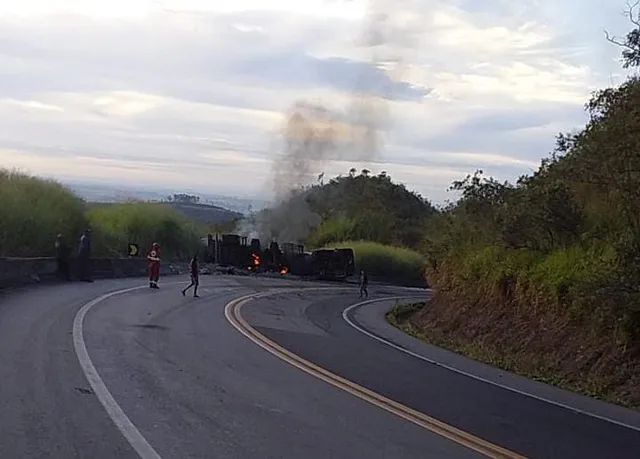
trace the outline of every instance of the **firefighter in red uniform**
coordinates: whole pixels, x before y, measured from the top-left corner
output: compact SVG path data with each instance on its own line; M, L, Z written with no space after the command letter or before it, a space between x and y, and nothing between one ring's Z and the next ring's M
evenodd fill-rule
M149 263L149 272L150 288L159 289L158 284L160 273L160 247L158 243L153 243L152 247L147 256Z

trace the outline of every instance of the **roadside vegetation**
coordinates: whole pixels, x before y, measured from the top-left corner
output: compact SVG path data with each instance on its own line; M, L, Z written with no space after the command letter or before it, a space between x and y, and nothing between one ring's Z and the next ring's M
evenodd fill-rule
M188 220L175 210L165 205L153 203L126 203L116 205L98 206L89 211L87 216L94 233L94 240L99 255L110 257L122 256L126 251L129 243L134 242L138 244L141 251L145 251L154 242L158 242L161 247L163 258L187 259L200 249L200 230L195 224Z
M359 175L353 168L347 176L338 176L325 185L316 185L305 191L307 202L312 211L320 216L322 222L312 233L307 241L308 245L320 247L330 243L346 241L370 241L388 245L415 249L419 247L424 236L424 228L427 221L436 211L429 201L417 194L406 189L403 185L394 183L389 175L385 172L372 176L369 170L363 170Z
M629 406L640 406L640 77L633 76L620 86L597 91L586 105L589 121L581 131L559 135L556 149L533 175L521 177L515 184L499 182L478 172L454 184L452 188L462 195L458 202L438 212L428 221L423 250L427 257L427 278L438 291L428 306L417 311L403 322L403 327L433 342L507 369ZM640 66L640 28L627 35L624 58L626 67Z
M516 184L500 183L477 172L452 186L463 195L459 201L430 220L424 247L428 257L427 276L438 292L432 304L413 318L412 323L434 339L446 336L454 349L482 346L482 352L473 352L510 369L549 380L621 403L640 407L640 176L640 79L632 78L621 86L597 92L586 106L591 119L582 131L559 136L556 150L532 176L522 177Z
M57 182L34 177L18 172L0 169L0 257L30 257L51 256L55 255L54 242L57 234L62 234L73 252L83 230L90 226L93 231L93 247L95 256L126 257L129 242L137 242L143 252L155 240L164 246L164 257L189 258L199 247L200 229L176 211L161 204L141 203L130 203L118 205L88 205L69 190Z
M283 206L289 205L292 209L301 209L317 218L318 222L305 241L308 248L337 247L354 248L357 270L365 269L372 278L414 285L424 285L425 255L418 250L422 246L425 225L437 212L430 202L418 194L408 190L401 184L394 183L385 171L374 176L369 170L363 170L359 173L352 168L347 175L335 177L325 184L316 185L294 192L289 204L285 202Z
M51 256L54 251L54 241L57 234L61 233L69 240L76 239L86 225L83 201L57 182L32 177L18 172L0 169L0 256L16 256L20 257Z
M346 248L352 248L355 254L356 266L356 271L364 269L372 279L377 279L415 285L424 285L424 277L425 257L421 254L410 249L385 245L379 243L362 241L347 241L331 245L329 247Z

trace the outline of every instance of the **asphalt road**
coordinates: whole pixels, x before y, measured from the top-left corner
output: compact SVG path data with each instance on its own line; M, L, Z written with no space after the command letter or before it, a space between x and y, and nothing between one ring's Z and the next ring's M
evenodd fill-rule
M343 321L342 310L358 301L356 293L342 290L303 291L317 284L258 278L220 276L203 278L200 300L180 295L175 278L166 278L162 290L138 289L94 301L105 293L140 286L141 280L111 281L38 287L0 293L0 458L44 457L65 458L157 457L170 458L327 458L452 458L481 457L478 453L306 373L261 348L237 331L225 318L225 305L243 295L280 289L281 293L248 301L241 313L251 326L286 349L350 381L479 438L529 457L639 457L640 432L526 397L424 362L363 335ZM377 297L407 294L403 289L372 288ZM99 380L87 381L88 365L95 369ZM83 360L79 339L89 361Z

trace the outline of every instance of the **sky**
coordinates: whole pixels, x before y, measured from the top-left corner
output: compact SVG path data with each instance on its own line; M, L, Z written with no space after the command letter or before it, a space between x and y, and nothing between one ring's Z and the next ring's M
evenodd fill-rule
M450 199L449 184L479 169L503 181L532 173L553 148L556 134L577 129L587 120L583 108L593 90L625 81L618 50L604 39L604 29L623 37L630 28L622 13L626 4L613 0L448 0L233 0L124 0L98 1L76 0L0 0L0 166L61 180L153 189L158 188L268 198L274 194L273 177L290 145L286 127L297 106L320 107L326 115L312 120L314 130L319 124L331 131L331 152L313 159L302 175L310 183L323 171L326 177L347 174L352 167L386 173L438 204ZM353 133L366 133L369 140L353 154Z

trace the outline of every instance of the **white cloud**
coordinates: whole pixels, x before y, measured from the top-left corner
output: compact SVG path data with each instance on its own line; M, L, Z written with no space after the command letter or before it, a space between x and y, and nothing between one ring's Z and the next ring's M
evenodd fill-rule
M119 18L123 17L136 18L142 17L152 9L153 4L153 0L111 0L107 1L91 0L56 0L55 2L46 0L22 0L18 2L4 2L0 4L0 15L35 16L41 16L57 14L71 14L84 15L105 18Z
M360 0L260 1L155 0L102 2L73 0L49 1L26 0L0 3L0 114L5 128L0 134L1 163L61 177L143 181L149 184L199 185L206 190L262 193L269 176L271 157L278 153L278 137L289 107L300 99L321 104L342 113L351 105L354 91L384 96L389 122L380 123L387 148L368 165L375 170L382 168L425 194L444 199L447 184L478 167L506 179L530 171L550 149L556 132L572 129L584 120L580 109L593 88L607 84L618 51L594 40L619 7L594 7L595 2L581 2L577 10L550 0L531 2L444 0ZM327 170L349 170L349 163L327 163ZM563 8L578 12L573 20Z
M98 96L92 102L93 107L100 113L110 116L133 116L142 114L151 110L157 109L163 104L163 98L157 96L128 91L116 91L109 94Z
M159 11L194 13L222 14L239 13L249 11L269 11L281 13L290 13L355 20L362 18L366 11L366 1L358 0L306 0L302 2L294 0L271 0L267 2L260 0L235 0L230 2L205 0L111 0L106 2L101 0L58 0L54 2L47 0L22 0L18 2L5 2L0 5L0 15L37 16L70 14L88 16L98 18L123 18L138 19L147 17Z
M523 51L543 45L551 39L552 35L547 27L531 22L523 23L514 29L501 25L483 27L473 23L473 18L467 13L459 11L436 11L433 15L433 24L437 30L436 43L445 48L450 47L454 49L466 48L482 59L492 56L504 56L506 52Z
M60 112L65 111L61 107L33 100L18 100L16 99L7 98L3 99L0 99L0 105L7 105L12 108L24 109L30 111L47 111Z
M449 100L473 99L483 102L488 105L497 98L509 98L516 102L546 101L551 102L568 102L578 104L584 103L594 86L594 82L589 81L589 72L587 68L570 66L559 61L539 63L528 63L520 61L503 64L486 64L475 66L475 72L456 73L446 72L435 74L435 85L439 88L437 94L441 94Z

